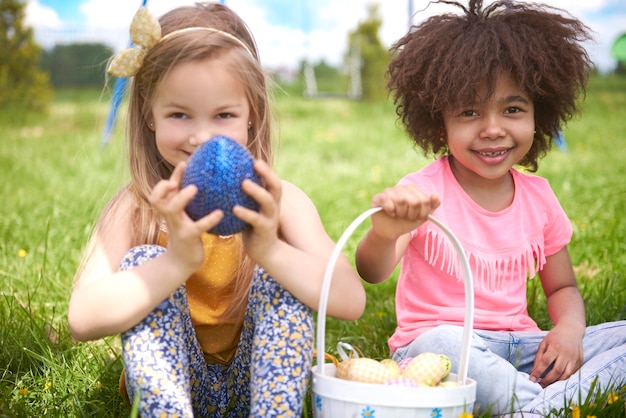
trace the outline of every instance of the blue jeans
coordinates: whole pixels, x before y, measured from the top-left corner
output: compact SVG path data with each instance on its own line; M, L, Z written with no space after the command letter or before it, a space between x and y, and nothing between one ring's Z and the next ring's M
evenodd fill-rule
M472 336L468 372L468 376L477 382L476 405L483 411L491 409L494 414L521 412L528 416L547 413L553 408L560 409L566 406L566 400L578 403L579 399L585 399L595 378L600 388L606 388L626 382L626 321L604 323L588 327L583 338L584 361L582 367L567 380L558 381L544 388L538 383L531 382L529 376L540 342L548 332L509 332L474 330ZM445 354L452 359L452 372L458 370L462 339L462 327L444 325L425 332L410 344L397 350L392 357L398 361L407 357L413 357L423 352L432 352Z
M242 330L234 358L228 365L206 363L191 321L185 286L181 287L159 305L138 324L122 334L123 357L127 392L131 401L139 397L139 415L148 417L165 416L196 417L238 417L261 416L266 417L299 416L302 410L313 353L313 318L310 309L286 291L260 268L256 268L253 278ZM157 246L145 245L131 249L121 264L121 270L128 270L163 253L165 249Z

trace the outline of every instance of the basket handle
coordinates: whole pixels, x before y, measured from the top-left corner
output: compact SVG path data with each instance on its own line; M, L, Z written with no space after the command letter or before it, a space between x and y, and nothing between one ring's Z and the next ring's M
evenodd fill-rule
M347 241L361 223L370 216L383 209L378 206L367 210L358 216L346 229L341 236L332 252L326 267L322 285L318 310L317 327L317 357L318 371L321 375L325 375L324 361L326 310L332 275L338 258ZM467 372L471 339L471 333L473 328L474 296L472 275L465 252L456 236L436 218L429 215L428 219L439 227L445 233L452 243L460 259L464 281L465 301L465 313L461 355L457 378L457 382L461 385L465 384L467 377Z

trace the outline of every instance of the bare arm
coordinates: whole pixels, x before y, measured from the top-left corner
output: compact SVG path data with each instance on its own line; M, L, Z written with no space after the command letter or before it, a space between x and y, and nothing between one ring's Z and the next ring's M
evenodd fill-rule
M71 332L77 340L90 340L120 333L135 325L184 282L201 265L204 255L200 237L201 233L217 223L223 215L218 211L194 223L187 217L183 209L196 192L195 186L178 190L184 166L178 166L170 180L164 180L156 186L151 197L151 201L167 222L169 236L168 251L156 258L128 271L118 271L120 262L130 248L132 226L131 215L132 197L130 192L123 192L115 208L105 213L99 222L101 226L91 240L87 258L76 278L76 282L70 299L68 317Z
M567 379L579 368L583 360L582 340L586 327L584 303L577 286L575 277L567 249L566 247L555 254L547 258L546 263L540 274L543 288L546 295L549 314L555 325L540 344L531 375L531 380L537 381L552 364L552 369L541 379L540 383L545 386L559 380Z
M358 274L366 281L373 284L385 281L392 273L399 261L408 244L410 237L408 233L396 239L389 239L379 235L371 228L360 242L357 248L355 258ZM371 217L378 216L380 214L375 214Z
M410 239L410 232L428 220L428 216L439 206L439 198L435 195L427 196L414 186L399 185L382 192L372 198L372 207L381 207L383 210L372 215L372 227L358 245L356 256L356 263L357 269L362 278L370 283L380 283L389 277L405 251Z

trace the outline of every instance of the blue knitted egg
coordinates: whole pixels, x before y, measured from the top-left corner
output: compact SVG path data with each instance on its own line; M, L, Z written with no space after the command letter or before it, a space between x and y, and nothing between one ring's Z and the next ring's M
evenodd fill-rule
M253 158L248 150L235 141L224 136L216 136L198 147L188 160L187 167L182 180L182 187L192 184L198 188L198 192L185 208L186 212L193 220L197 220L220 208L225 215L221 222L207 232L218 235L230 235L241 231L245 228L246 223L233 215L232 208L237 204L253 210L259 211L259 204L253 199L242 191L241 186L243 180L250 179L260 185L263 183L253 167Z

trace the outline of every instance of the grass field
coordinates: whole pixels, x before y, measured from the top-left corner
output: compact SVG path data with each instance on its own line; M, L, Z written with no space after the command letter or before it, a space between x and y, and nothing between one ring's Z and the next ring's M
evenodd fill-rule
M69 91L58 93L48 117L21 117L26 123L14 123L5 114L0 125L0 163L2 204L0 208L0 405L0 417L104 417L127 416L132 412L117 397L117 381L122 366L119 357L119 339L114 337L90 343L74 343L67 329L66 310L74 272L92 226L106 201L128 177L124 166L123 129L119 123L108 147L101 147L101 135L109 101L93 91ZM626 118L626 78L593 78L582 113L565 128L567 150L556 149L540 162L539 174L548 178L575 226L570 251L587 309L588 324L626 318L626 146ZM414 150L397 123L390 103L367 103L338 99L306 100L296 95L277 91L275 107L280 139L276 168L281 176L297 184L312 197L332 238L337 239L354 218L368 207L372 195L430 161ZM363 318L353 322L327 320L326 350L332 352L338 339L352 343L372 357L388 357L386 341L394 329L394 278L376 286L366 285L369 301ZM597 400L582 401L575 410L567 403L552 416L625 416L626 387L620 386L599 392ZM551 327L538 281L531 281L528 288L530 312L542 327ZM365 225L351 238L344 252L351 258Z

